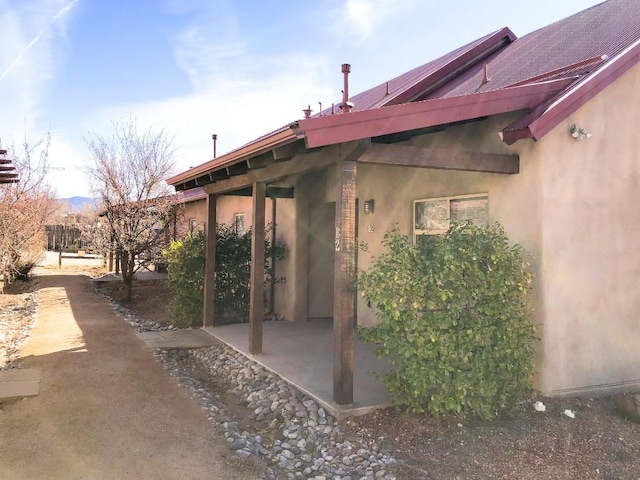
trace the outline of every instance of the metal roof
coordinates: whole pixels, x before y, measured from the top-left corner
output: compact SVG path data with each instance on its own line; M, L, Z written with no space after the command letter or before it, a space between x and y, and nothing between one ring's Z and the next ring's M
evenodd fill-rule
M525 110L524 115L502 132L507 143L526 138L538 139L640 60L640 0L609 0L517 39L507 27L480 38L439 58L349 98L354 105L349 114L333 113L331 108L293 124L295 128L283 127L223 156L171 178L167 181L181 190L212 182L246 171L249 166L234 172L229 167L276 148L304 139L307 149L354 140L477 118L498 113Z

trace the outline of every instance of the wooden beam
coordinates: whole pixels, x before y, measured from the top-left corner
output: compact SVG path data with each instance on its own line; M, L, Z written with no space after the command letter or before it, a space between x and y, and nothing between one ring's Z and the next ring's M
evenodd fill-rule
M280 147L278 147L272 150L274 160L277 161L287 160L301 154L305 153L306 149L303 139Z
M249 168L247 161L242 161L237 163L231 164L226 167L227 174L230 176L234 176L244 174L248 172Z
M519 173L519 156L511 155L444 149L435 149L406 145L373 144L357 161L366 163L413 167L482 172L490 173L513 174Z
M265 206L266 184L261 182L256 182L253 186L253 219L251 253L250 310L250 321L249 352L252 354L261 354L263 341L264 297L265 227Z
M207 208L206 243L205 268L204 285L203 314L203 328L215 326L215 316L214 312L215 302L215 280L216 264L215 260L216 252L217 221L216 216L216 196L212 194L208 194L206 202Z
M266 196L270 198L294 198L294 187L280 187L266 186ZM253 186L248 186L232 192L228 192L227 195L234 196L242 196L247 197L253 195Z
M263 168L269 164L274 162L274 156L271 150L264 153L254 157L252 157L247 160L248 169L251 170Z
M356 201L356 161L338 161L337 176L337 190L335 224L334 315L334 359L333 382L333 400L339 405L353 404L354 341L355 329L355 307L354 303L355 287L354 283L356 271L355 259Z
M337 158L344 158L351 152L362 147L362 142L355 141L339 145L332 146L313 152L294 156L291 160L271 164L260 170L252 170L245 174L218 181L216 183L207 185L203 187L207 193L211 193L220 194L239 189L253 184L256 182L263 182L268 183L288 176L325 168L330 165L335 163Z

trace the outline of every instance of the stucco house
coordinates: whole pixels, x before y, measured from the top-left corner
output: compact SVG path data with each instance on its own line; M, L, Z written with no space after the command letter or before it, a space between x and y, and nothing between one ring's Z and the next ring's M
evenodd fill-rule
M288 281L276 286L275 311L289 321L304 322L323 317L334 318L334 402L347 405L352 400L354 327L375 323L375 311L359 299L351 281L357 270L369 268L370 254L356 251L356 237L367 243L373 255L380 253L383 234L395 224L408 236L431 235L447 229L449 219L471 218L478 222L501 222L509 236L534 256L533 318L541 338L537 363L537 388L547 395L608 392L640 386L640 261L635 254L640 241L640 3L636 0L610 0L519 38L506 27L362 93L348 95L349 65L343 65L345 94L341 102L316 115L302 119L259 138L242 147L169 179L178 191L201 187L206 192L208 247L204 324L215 325L212 303L216 219L231 215L223 200L236 195L252 195L242 212L259 233L267 217L277 224L277 237L286 243L289 255L276 268ZM253 353L261 352L262 312L258 300L253 301L249 342ZM255 234L253 299L262 299L260 234Z
M249 191L249 195L229 195L219 198L217 206L218 213L217 222L221 224L231 225L239 233L244 233L251 225L252 200ZM207 194L202 187L194 188L177 192L176 197L176 203L182 206L181 214L188 229L193 230L194 228L205 229L207 221ZM273 206L267 201L267 222L270 222L269 208Z

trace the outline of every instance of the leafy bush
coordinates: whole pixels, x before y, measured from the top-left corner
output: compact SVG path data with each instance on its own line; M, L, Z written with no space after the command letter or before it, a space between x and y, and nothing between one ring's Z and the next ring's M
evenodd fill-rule
M393 371L381 377L396 405L405 405L409 411L434 415L454 414L488 419L510 410L532 394L533 360L536 340L535 329L529 318L528 293L532 279L520 245L510 246L505 232L499 225L479 227L466 223L454 225L445 235L424 237L415 246L395 229L385 235L383 242L388 251L375 259L369 272L360 274L358 284L363 297L377 306L378 325L361 329L362 339L378 344L377 354L388 357Z
M251 250L252 230L239 235L231 225L217 225L216 262L215 314L220 323L236 323L247 322L249 317ZM200 324L202 317L206 241L204 232L198 230L188 233L184 241L174 241L164 253L169 272L169 283L172 294L171 310L174 325L183 328ZM269 239L265 237L265 283L280 281L271 277L269 265L272 254L278 259L284 258L284 245L279 243L273 247Z
M168 272L169 285L172 294L170 308L173 325L180 328L188 328L202 319L203 299L203 285L205 262L205 236L202 231L196 230L188 233L183 241L172 241L168 249L162 252L169 267Z

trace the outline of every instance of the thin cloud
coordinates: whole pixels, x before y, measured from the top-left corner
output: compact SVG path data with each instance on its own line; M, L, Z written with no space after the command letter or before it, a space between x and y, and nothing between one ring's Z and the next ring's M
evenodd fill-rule
M404 15L420 6L425 7L424 0L341 0L338 6L332 9L332 30L335 35L360 42L368 40L387 22L400 15Z
M339 92L330 92L327 87L327 75L340 76L327 67L328 59L321 56L293 51L266 55L251 52L248 47L251 41L247 32L241 32L237 25L237 15L227 2L225 7L197 2L187 19L175 25L175 32L172 38L176 63L187 74L192 86L191 91L185 95L148 102L114 105L94 111L82 121L97 133L109 131L112 122L133 116L143 125L165 130L169 135L175 135L175 144L183 147L178 165L180 171L212 159L211 133L218 134L218 152L224 153L303 116L302 110L309 104L316 112L320 101L326 106L339 97ZM185 10L180 10L181 17L185 19Z
M14 69L22 60L27 53L40 39L55 22L70 11L79 0L72 0L51 17L47 25L39 31L37 35L21 50L15 59L0 76L0 81L1 81L14 70Z

